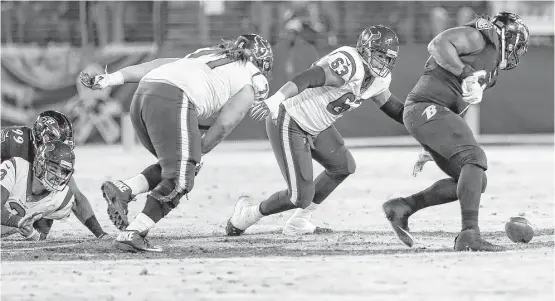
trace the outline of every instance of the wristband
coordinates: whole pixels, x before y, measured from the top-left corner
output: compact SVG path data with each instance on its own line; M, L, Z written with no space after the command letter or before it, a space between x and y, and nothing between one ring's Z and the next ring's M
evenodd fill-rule
M124 78L122 73L118 71L118 72L113 73L108 75L108 80L109 86L115 86L124 84L125 82Z

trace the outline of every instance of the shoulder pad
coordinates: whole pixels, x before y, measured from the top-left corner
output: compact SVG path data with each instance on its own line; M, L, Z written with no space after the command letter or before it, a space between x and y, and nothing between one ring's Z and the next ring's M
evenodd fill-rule
M342 77L345 82L349 82L351 80L358 70L363 70L363 66L360 57L356 51L351 47L345 46L339 48L322 58L325 62L329 64L330 69L334 72L339 76Z
M496 29L492 22L488 18L484 17L478 17L464 25L470 27L477 29L482 35L486 41L488 43L496 45L498 44L498 37Z

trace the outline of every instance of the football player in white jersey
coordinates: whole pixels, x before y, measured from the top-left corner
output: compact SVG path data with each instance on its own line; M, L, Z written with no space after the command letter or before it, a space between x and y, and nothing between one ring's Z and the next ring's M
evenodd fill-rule
M40 233L32 227L32 223L21 227L21 220L44 218L50 220L59 220L69 217L74 203L74 196L68 184L74 171L75 156L72 149L61 141L58 140L42 144L38 149L34 161L31 163L21 157L14 157L1 163L0 171L1 187L2 192L1 196L2 204L1 210L2 220L2 226L19 228L20 232L27 240L40 240Z
M143 145L158 158L160 174L144 179L137 185L116 181L104 183L102 187L104 196L108 203L110 218L122 231L116 240L116 248L127 251L162 251L152 246L145 238L147 232L161 219L177 206L181 197L191 191L202 155L206 154L222 141L239 123L254 104L266 98L269 90L266 76L272 70L273 54L269 42L257 34L240 35L235 41L225 41L214 47L200 49L182 59L164 59L124 68L112 74L95 76L83 75L81 80L85 86L95 89L131 82L140 82L130 108L132 123ZM144 210L127 226L127 204L131 195L149 191ZM216 117L215 121L202 137L198 125L198 119ZM156 174L156 165L149 167Z
M283 230L283 234L296 235L327 232L332 230L317 227L310 222L311 215L320 203L351 174L355 172L355 161L340 135L334 126L334 122L346 112L359 107L363 102L372 101L389 116L402 124L403 104L390 93L391 71L397 58L399 47L398 38L392 30L384 26L378 25L367 27L360 35L356 47L343 46L333 51L316 62L312 67L296 76L255 109L253 114L255 118L264 118L268 113L272 117L266 119L267 131L277 160L288 187L287 189L275 193L257 205L249 196L242 196L235 206L235 210L226 227L226 234L230 236L239 235L264 216L271 215L291 209L298 208L287 222ZM325 169L317 178L313 179L312 158L320 163Z

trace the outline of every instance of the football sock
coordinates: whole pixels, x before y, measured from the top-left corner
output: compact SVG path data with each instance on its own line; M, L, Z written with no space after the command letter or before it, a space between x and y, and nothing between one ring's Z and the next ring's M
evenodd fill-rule
M145 206L142 213L148 217L156 223L168 214L173 208L170 203L163 203L157 200L148 194Z
M303 219L307 219L309 220L311 218L312 214L317 208L319 204L312 202L308 207L303 209L301 208L297 209L294 213L290 218L290 219L297 218Z
M162 181L162 177L161 173L162 173L161 165L158 163L151 165L144 169L141 173L144 176L148 182L148 191L152 190L153 189Z
M143 193L148 192L149 188L149 184L147 180L144 175L140 174L137 175L132 177L128 179L121 181L129 187L130 187L132 195L137 195Z
M447 203L456 201L458 199L457 192L457 183L454 179L450 178L446 178L438 181L426 189L422 191L405 198L404 199L406 203L410 206L413 211L413 213L421 209L428 207Z
M150 217L143 213L139 213L135 219L127 226L126 230L130 231L135 230L141 233L145 233L155 226L155 223Z
M323 171L315 180L315 194L313 198L312 203L319 204L323 202L343 181L343 180L340 181L336 179L329 175L328 171Z
M457 194L460 201L462 220L462 230L471 229L478 229L478 215L482 190L482 182L484 175L484 170L476 165L470 164L465 164L462 168L457 187Z
M274 214L278 213L292 209L297 207L290 201L290 195L288 190L283 190L275 193L267 199L260 203L259 209L261 214L265 216Z

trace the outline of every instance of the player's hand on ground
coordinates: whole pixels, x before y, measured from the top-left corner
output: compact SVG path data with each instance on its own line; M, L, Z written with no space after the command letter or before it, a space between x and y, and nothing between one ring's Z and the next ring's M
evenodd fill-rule
M18 223L18 228L22 229L30 226L32 227L33 223L38 220L42 218L43 214L39 212L34 212L27 215L26 214L23 218L22 217Z
M265 119L270 113L269 109L265 102L263 101L255 101L253 105L250 110L250 115L253 120L257 121L261 121Z
M39 241L40 239L40 233L35 229L34 229L32 225L30 225L22 228L18 228L17 231L18 232L27 240L34 241Z
M418 156L417 160L414 165L412 174L414 178L415 177L422 171L424 166L426 162L430 161L434 160L433 159L429 152L423 150Z

